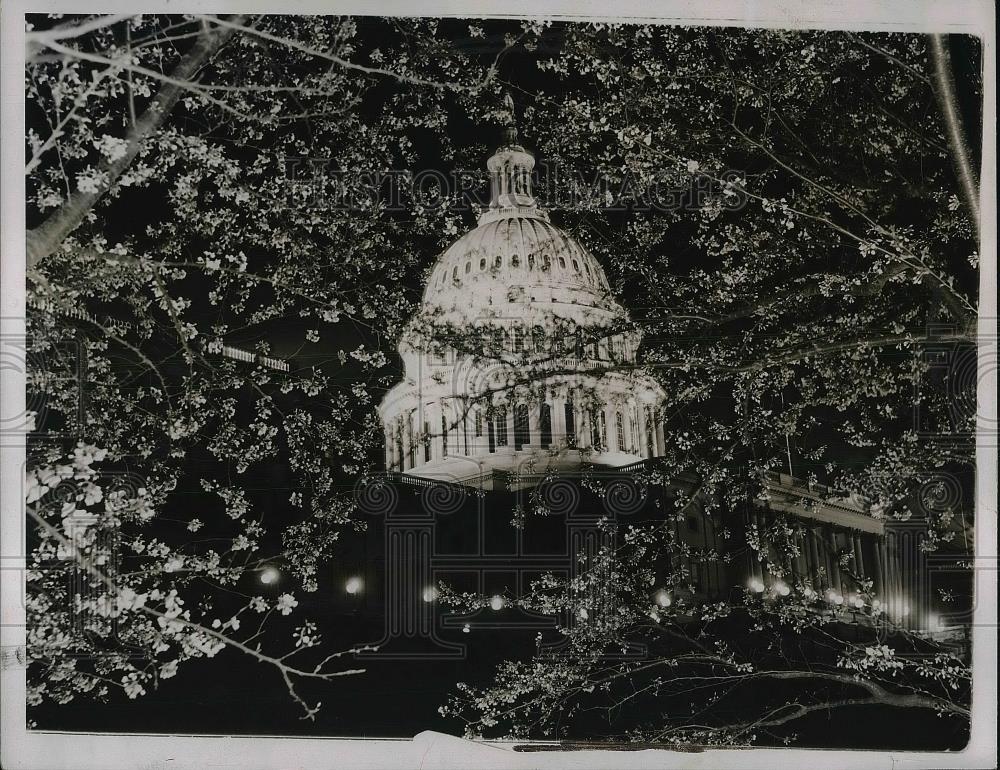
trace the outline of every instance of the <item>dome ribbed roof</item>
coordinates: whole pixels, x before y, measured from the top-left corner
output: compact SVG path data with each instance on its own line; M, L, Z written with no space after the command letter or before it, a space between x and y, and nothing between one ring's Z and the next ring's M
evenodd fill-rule
M484 222L460 238L440 256L430 275L423 297L425 304L441 306L450 304L456 297L472 288L481 289L494 285L498 288L521 287L549 287L589 294L596 300L605 296L609 290L607 279L600 265L574 238L555 226L544 215L520 216L515 215Z

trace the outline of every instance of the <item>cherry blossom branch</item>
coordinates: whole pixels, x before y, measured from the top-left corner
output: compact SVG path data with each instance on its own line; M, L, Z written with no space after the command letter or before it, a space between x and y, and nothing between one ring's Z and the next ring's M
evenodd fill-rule
M204 16L205 21L233 31L237 30L299 51L334 63L344 68L368 74L392 78L408 84L460 91L468 90L474 92L479 91L487 85L492 75L492 71L488 71L486 76L472 88L458 84L425 79L377 67L372 67L347 60L329 51L323 51L304 44L292 39L272 34L258 28L249 28L232 21L213 16Z
M111 26L125 20L133 18L135 14L118 14L114 15L98 15L81 22L70 22L58 25L48 30L27 32L25 38L28 44L47 45L55 41L76 37Z
M181 59L170 75L173 82L164 83L143 113L125 134L126 150L121 157L113 161L103 160L98 169L106 175L105 183L94 191L75 190L67 201L41 224L27 233L27 266L32 267L53 252L65 238L83 221L87 214L131 164L147 140L159 130L186 90L185 86L233 35L234 29L206 28L192 47Z
M144 605L135 608L140 612L152 618L169 623L179 624L222 643L278 670L291 696L305 711L303 719L313 720L321 705L310 706L296 691L294 679L316 679L327 682L339 677L364 673L365 669L346 669L335 671L323 671L321 667L336 658L374 648L368 646L358 647L336 652L326 657L312 669L297 668L284 663L285 656L277 658L268 655L212 628L179 616L172 616ZM35 506L25 506L28 517L50 537L58 542L80 567L112 593L117 594L119 589L115 582L80 553L80 549L40 515Z

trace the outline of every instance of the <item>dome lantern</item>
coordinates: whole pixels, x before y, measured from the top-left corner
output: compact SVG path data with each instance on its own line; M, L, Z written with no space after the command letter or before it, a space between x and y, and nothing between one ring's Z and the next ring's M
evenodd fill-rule
M514 102L508 91L504 98L504 142L487 161L487 168L490 173L491 187L491 200L488 208L479 218L479 224L515 216L547 219L547 215L539 210L531 189L531 177L535 164L534 156L517 143L518 138Z

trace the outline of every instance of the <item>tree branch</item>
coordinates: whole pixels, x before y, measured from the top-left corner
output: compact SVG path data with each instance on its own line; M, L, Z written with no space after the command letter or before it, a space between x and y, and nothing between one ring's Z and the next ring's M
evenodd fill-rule
M232 36L244 17L236 17L231 28L206 27L193 47L184 55L171 74L171 82L165 82L142 115L130 128L126 135L127 149L122 157L112 162L102 161L98 169L107 175L106 184L96 192L74 191L64 204L39 226L28 231L26 249L27 263L30 268L52 253L73 230L79 225L107 191L132 163L146 141L159 130L185 91L184 82L193 80L197 73Z
M950 153L964 203L972 219L978 235L980 224L979 183L977 170L973 165L964 127L959 111L953 76L953 70L945 36L940 34L932 34L930 38L930 50L935 70L934 93L945 124Z

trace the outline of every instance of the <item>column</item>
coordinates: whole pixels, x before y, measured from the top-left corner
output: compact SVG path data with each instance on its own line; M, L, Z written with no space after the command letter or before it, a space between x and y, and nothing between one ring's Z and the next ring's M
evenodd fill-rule
M883 548L884 550L884 537L878 536L875 538L873 551L874 561L873 577L874 581L874 590L877 597L884 605L887 599L885 589Z
M554 396L550 401L551 407L552 442L556 447L561 448L566 446L565 404L566 402L565 396L561 395Z
M415 414L411 413L405 417L406 449L406 466L408 469L414 467L417 461L416 449L414 436L415 432L413 422Z
M821 553L819 539L819 534L815 526L809 528L807 534L813 566L814 576L814 588L820 590L829 584L829 577L826 571L825 561L820 558ZM824 574L821 576L821 567Z
M855 571L860 581L867 577L863 552L863 544L861 534L855 531L852 535L852 542L854 557Z
M620 404L612 403L605 408L607 415L607 438L605 450L612 452L619 452L619 432L617 415L622 413L622 420L624 424L624 413Z
M574 398L574 406L576 417L577 445L581 448L588 448L592 446L591 435L592 426L591 421L591 415L585 407L581 397Z
M526 399L525 402L528 408L528 420L529 430L528 441L525 447L538 448L541 446L541 430L540 426L541 398L537 394L534 398Z
M655 430L655 439L656 449L655 456L662 456L666 454L664 427L662 422L657 415L653 415Z
M796 577L800 580L807 576L808 570L806 562L805 548L803 540L803 534L801 529L796 528L794 531L794 543L799 552L793 561Z
M647 414L646 416L647 405L641 402L638 403L639 435L639 453L644 460L650 456L650 449L647 434Z
M457 438L459 439L459 452L465 456L470 456L473 452L473 429L470 406L466 399L462 398L459 403L460 414L460 418L458 422L459 434Z
M829 551L829 556L828 560L830 565L831 584L838 592L842 592L842 582L837 555L838 549L837 532L831 527L827 527L826 532Z
M469 407L468 418L468 434L470 451L470 455L476 456L486 452L485 441L486 436L485 419L485 414L482 406L478 404L474 404ZM479 429L483 435L476 436L477 428L477 416L478 418Z
M431 461L437 461L443 458L443 447L441 431L441 419L442 411L439 404L435 403L426 410L427 420L431 438Z

